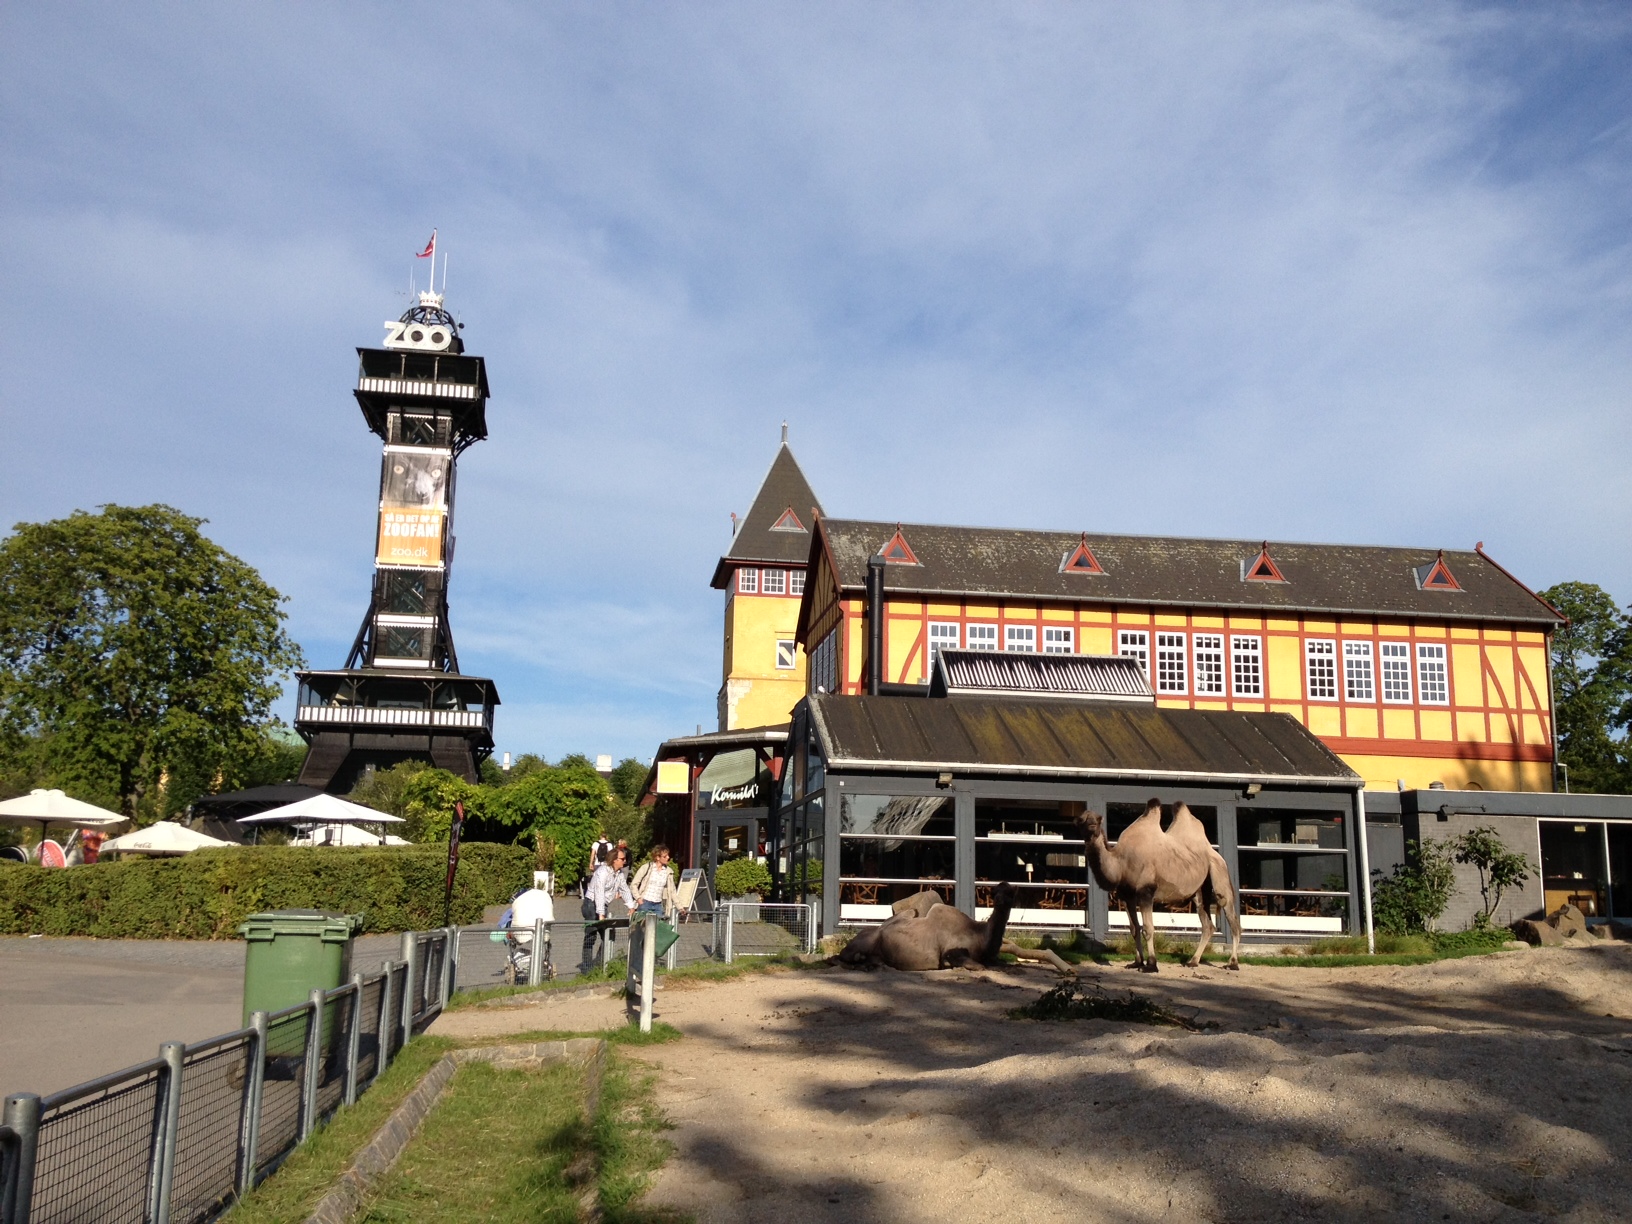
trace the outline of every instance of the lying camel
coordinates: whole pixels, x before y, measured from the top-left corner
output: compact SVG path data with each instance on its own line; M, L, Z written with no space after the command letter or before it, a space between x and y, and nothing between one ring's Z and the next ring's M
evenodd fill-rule
M1240 944L1240 922L1235 891L1225 861L1210 844L1203 825L1183 802L1175 805L1173 821L1165 832L1161 826L1161 803L1153 797L1144 813L1123 833L1114 847L1107 844L1102 816L1088 811L1080 819L1085 829L1088 862L1096 879L1112 898L1126 906L1134 945L1133 968L1157 973L1153 906L1195 902L1201 926L1200 939L1188 966L1197 967L1214 934L1210 910L1216 904L1233 937L1228 968L1237 970Z
M853 966L882 965L907 972L961 967L971 963L992 966L1003 952L1024 960L1050 964L1062 974L1074 974L1074 968L1050 950L1024 949L1003 938L1016 891L1011 883L1002 883L995 888L993 913L988 921L978 922L942 900L935 892L927 890L896 904L893 916L878 927L859 932L838 954L839 963Z

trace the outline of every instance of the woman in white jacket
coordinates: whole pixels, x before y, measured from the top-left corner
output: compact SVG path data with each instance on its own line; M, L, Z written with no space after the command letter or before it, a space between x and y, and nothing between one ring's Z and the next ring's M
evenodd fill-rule
M633 913L636 903L627 879L625 851L615 848L606 859L597 865L585 889L581 910L586 923L579 973L586 973L593 967L597 939L602 937L600 930L592 923L606 920L608 907L614 898L621 898L629 911Z

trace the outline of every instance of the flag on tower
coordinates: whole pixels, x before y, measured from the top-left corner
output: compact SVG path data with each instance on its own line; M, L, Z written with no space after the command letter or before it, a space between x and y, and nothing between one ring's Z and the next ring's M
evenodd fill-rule
M436 230L433 228L433 232L427 244L426 248L415 257L420 258L434 257L436 241Z

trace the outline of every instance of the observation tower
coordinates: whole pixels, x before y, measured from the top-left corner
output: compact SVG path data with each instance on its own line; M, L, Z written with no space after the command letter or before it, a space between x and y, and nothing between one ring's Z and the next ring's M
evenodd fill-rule
M475 782L479 764L492 752L494 707L500 702L493 680L461 674L449 620L448 587L455 542L453 532L457 459L467 447L487 437L485 410L489 390L483 357L466 354L459 324L445 308L442 294L422 291L415 306L387 326L381 348L359 348L360 369L354 394L369 428L383 443L374 576L369 606L343 669L300 672L296 730L309 745L299 782L340 794L351 789L368 767L385 768L405 759L421 759Z

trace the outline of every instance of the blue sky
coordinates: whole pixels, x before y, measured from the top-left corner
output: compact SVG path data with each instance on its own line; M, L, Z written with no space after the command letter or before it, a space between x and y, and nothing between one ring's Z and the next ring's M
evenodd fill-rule
M911 521L1486 548L1535 587L1578 577L1632 601L1632 11L1622 5L482 4L91 5L9 5L0 16L0 279L8 304L0 334L0 521L41 520L103 503L164 501L210 520L209 532L289 596L290 625L314 666L339 665L367 601L379 447L350 399L355 357L403 307L412 256L435 225L450 256L449 300L491 370L490 439L462 459L453 608L462 665L501 684L500 750L650 755L662 736L713 726L722 599L706 582L789 420L796 452L830 514Z

